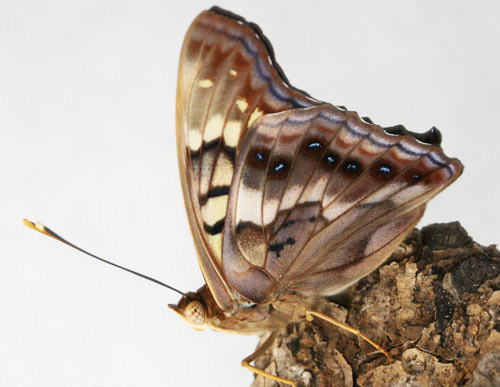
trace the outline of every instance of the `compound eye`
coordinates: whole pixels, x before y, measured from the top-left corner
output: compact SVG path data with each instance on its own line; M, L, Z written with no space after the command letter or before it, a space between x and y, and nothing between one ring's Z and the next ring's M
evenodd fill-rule
M201 302L197 301L191 301L186 307L185 312L185 316L188 321L195 326L203 326L206 322L205 308Z

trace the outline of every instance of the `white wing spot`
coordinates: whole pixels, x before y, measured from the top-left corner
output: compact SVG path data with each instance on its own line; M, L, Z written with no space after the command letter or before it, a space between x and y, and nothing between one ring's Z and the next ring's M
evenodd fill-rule
M262 224L261 212L260 210L256 211L256 208L260 208L262 201L262 193L259 189L255 189L248 187L243 187L245 188L238 191L238 200L237 211L235 219L235 224L242 222L251 222L257 225Z
M189 130L188 134L189 136L189 146L190 150L195 152L199 150L201 146L202 142L202 138L201 133L197 130Z
M236 77L238 73L237 71L231 68L229 71L229 73L232 77Z
M213 81L209 79L203 79L198 81L198 86L202 88L209 88L213 86Z
M224 117L220 114L214 114L209 120L205 128L203 138L205 142L209 142L214 140L220 137L223 129L224 123Z
M248 103L245 98L241 97L236 102L236 104L239 110L243 113L247 110L248 106Z
M242 125L241 127L241 122L236 120L230 120L226 125L225 129L224 130L224 141L227 146L232 147L237 147L240 136Z
M220 197L209 198L207 202L203 205L201 210L203 219L206 224L212 226L220 220L224 218L227 209L228 195L218 196Z
M263 218L263 222L266 226L270 224L274 221L276 217L276 213L278 209L280 202L281 201L277 198L269 198L264 201Z

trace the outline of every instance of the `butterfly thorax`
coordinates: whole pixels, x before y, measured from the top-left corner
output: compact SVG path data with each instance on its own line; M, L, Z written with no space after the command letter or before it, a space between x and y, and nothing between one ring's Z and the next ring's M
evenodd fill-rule
M214 330L245 334L259 334L267 331L271 332L284 331L289 324L303 320L306 310L321 303L321 299L315 300L298 293L293 293L282 295L279 300L263 304L251 303L252 302L239 303L239 307L231 313L225 313L216 303L208 287L204 285L196 292L186 293L176 305L168 305L175 311L188 323L194 328L200 330L210 327Z

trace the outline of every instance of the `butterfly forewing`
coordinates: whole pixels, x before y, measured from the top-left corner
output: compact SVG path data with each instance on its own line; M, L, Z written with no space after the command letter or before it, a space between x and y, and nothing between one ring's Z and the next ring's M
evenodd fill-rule
M224 309L231 309L230 289L225 284L220 268L222 249L222 234L227 208L228 196L241 141L245 136L251 123L263 115L288 109L292 107L308 107L318 103L314 100L290 87L273 66L273 53L263 42L256 27L220 14L216 9L202 13L193 23L186 36L180 58L177 103L177 122L178 146L182 179L185 198L204 276L218 303Z
M357 114L317 101L289 85L276 62L270 45L258 27L236 16L215 8L201 14L193 23L185 38L180 60L177 103L177 130L179 159L185 199L204 277L218 305L225 311L231 311L240 296L257 303L272 301L288 290L310 294L333 294L380 266L422 216L426 202L458 177L463 169L457 160L446 157L439 146L423 143L410 136L404 128L398 127L389 134L380 127L360 119ZM434 138L435 131L425 138L416 134L419 139Z

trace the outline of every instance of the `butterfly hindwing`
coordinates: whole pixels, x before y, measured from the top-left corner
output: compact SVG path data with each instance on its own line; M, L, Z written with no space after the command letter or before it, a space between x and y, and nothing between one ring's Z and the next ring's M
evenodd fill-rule
M455 179L462 170L459 162L445 156L439 147L420 143L408 135L396 136L387 134L379 126L363 122L355 113L342 111L330 105L326 104L306 109L294 109L262 117L254 123L243 144L230 194L227 225L224 235L223 270L232 287L254 302L268 301L281 292L297 290L316 294L337 292L365 275L381 264L422 216L426 202Z
M422 216L425 209L425 204L410 211L397 216L391 215L384 225L382 221L375 224L367 225L356 233L348 235L346 239L338 245L333 245L330 250L324 245L321 254L323 258L322 265L317 267L306 265L307 275L296 273L286 282L287 288L304 294L319 295L331 295L337 293L348 286L356 282L377 268L400 244L406 236L413 228ZM289 269L291 275L294 269Z

